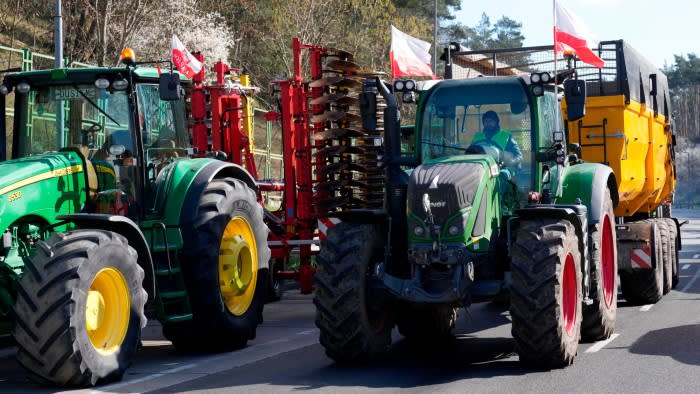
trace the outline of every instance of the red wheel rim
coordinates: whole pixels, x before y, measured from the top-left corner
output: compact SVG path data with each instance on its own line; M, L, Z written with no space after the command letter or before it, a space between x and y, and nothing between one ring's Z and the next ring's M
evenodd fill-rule
M601 245L601 265L603 290L605 303L608 308L610 308L613 300L616 276L614 260L614 247L611 221L609 215L605 215L603 222Z
M575 325L578 303L577 285L576 274L576 269L573 257L570 252L566 257L563 269L563 287L562 291L563 303L562 314L563 316L565 329L568 335L572 334Z

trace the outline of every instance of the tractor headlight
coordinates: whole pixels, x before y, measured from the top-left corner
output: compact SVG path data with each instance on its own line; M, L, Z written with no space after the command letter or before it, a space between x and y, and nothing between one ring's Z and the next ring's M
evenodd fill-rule
M0 84L0 94L5 95L9 94L9 93L11 90L11 88L4 84Z
M96 88L101 89L106 89L109 87L110 83L108 79L104 78L99 78L95 80L94 84Z
M30 86L29 84L25 82L20 82L22 83L17 84L16 89L18 93L25 94L29 92L30 90Z
M402 99L403 103L412 103L416 101L415 96L415 92L413 91L404 91L402 95Z
M541 72L541 79L542 83L549 83L552 79L551 75L547 72L543 72L542 74Z
M541 85L534 85L532 88L532 94L535 96L542 96L544 93L544 87Z
M451 225L448 229L448 234L452 236L455 236L459 234L460 230L459 226L455 225Z
M394 82L394 87L395 91L403 91L405 88L405 84L403 80L398 80Z
M422 237L425 235L425 231L424 227L418 225L414 227L413 231L414 235L418 237Z
M112 86L114 90L121 91L126 89L128 85L128 81L123 77L118 75L112 83Z
M407 80L405 83L405 89L408 90L414 90L416 86L416 84L414 80Z
M531 83L536 84L541 82L541 74L537 73L533 73L532 75L531 73Z

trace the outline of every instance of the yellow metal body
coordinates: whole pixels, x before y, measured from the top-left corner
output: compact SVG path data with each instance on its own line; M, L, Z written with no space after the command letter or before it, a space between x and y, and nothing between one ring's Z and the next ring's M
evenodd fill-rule
M254 139L254 105L253 101L249 95L244 96L245 103L244 107L242 111L243 117L243 128L246 135L248 136L249 140L250 151L252 152L255 150ZM240 84L245 87L249 87L250 83L249 74L241 74L239 77Z
M581 144L581 158L586 161L606 164L612 168L618 184L619 203L615 209L615 216L627 217L638 213L648 213L656 209L661 202L671 199L676 179L670 149L672 139L667 120L661 113L655 115L652 109L646 105L635 101L626 104L624 94L614 96L595 96L586 98L586 114L581 120L568 122L569 142Z

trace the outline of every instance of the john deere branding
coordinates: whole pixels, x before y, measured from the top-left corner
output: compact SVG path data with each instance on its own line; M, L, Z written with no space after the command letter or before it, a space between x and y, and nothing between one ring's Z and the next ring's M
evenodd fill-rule
M82 172L82 165L75 165L71 166L49 171L32 176L0 189L0 195L2 195L31 184L39 182L47 179L69 175ZM8 201L14 201L21 197L21 192L19 195L12 198L8 195Z

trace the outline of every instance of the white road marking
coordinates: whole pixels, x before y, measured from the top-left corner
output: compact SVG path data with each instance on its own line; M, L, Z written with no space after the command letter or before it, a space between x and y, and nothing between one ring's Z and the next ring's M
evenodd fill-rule
M137 392L145 388L149 391L157 390L194 380L234 368L260 361L273 356L307 347L318 343L318 329L311 329L298 332L286 337L259 344L233 352L197 360L197 362L182 365L172 368L168 368L139 378L131 379L90 390L82 390L77 392L90 393L95 393ZM177 373L185 370L187 373Z
M594 343L590 348L585 351L585 353L594 353L599 351L600 350L615 339L621 334L617 333L613 333L608 339Z
M645 312L650 310L653 306L653 304L649 304L642 306L640 309L640 311Z
M694 283L700 276L700 269L698 269L693 277L681 290L681 292L686 292Z
M691 265L690 264L686 264L680 269L684 270L688 270L686 269L690 268Z

